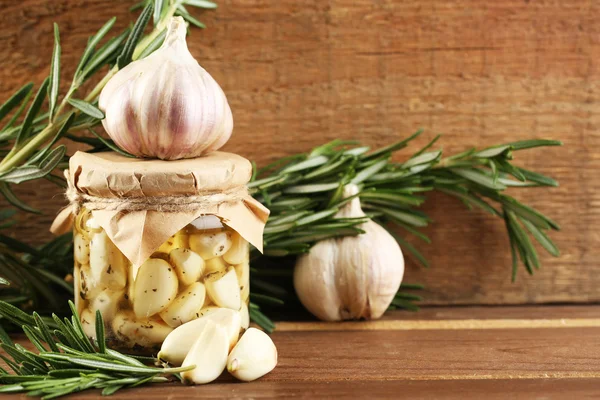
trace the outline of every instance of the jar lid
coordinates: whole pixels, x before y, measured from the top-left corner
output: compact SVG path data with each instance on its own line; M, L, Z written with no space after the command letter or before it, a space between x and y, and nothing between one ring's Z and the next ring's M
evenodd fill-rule
M121 252L135 265L139 266L170 237L201 216L212 215L219 217L222 222L236 231L259 250L262 251L262 234L269 212L262 204L251 197L245 184L251 179L252 167L249 161L238 155L221 152L215 152L199 158L170 161L129 158L113 152L95 153L76 152L71 158L69 171L65 171L69 186L67 196L72 203L57 216L50 231L62 234L71 228L74 215L83 207L90 210L98 223Z
M248 183L252 174L252 166L248 160L236 154L223 152L215 152L202 157L170 161L152 159L130 158L114 152L88 153L78 151L69 160L69 178L77 190L90 195L109 198L191 195L196 195L209 192L222 192Z

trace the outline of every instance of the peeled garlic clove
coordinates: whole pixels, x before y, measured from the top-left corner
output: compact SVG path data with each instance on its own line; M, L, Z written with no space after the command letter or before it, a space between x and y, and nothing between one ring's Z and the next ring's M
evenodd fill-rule
M124 290L115 290L105 289L98 294L90 300L90 311L95 315L96 311L100 311L103 317L104 321L108 321L112 320L118 309L119 303L123 298Z
M229 139L233 128L233 120L231 111L225 95L216 81L201 67L188 50L185 40L186 34L186 23L180 16L171 19L166 37L161 47L145 58L132 62L114 75L104 87L99 98L99 107L105 114L102 124L109 135L119 147L138 157L149 157L171 160L183 158L194 158L218 149Z
M191 250L182 248L173 249L169 254L169 259L171 263L175 268L180 282L184 285L190 285L198 280L202 274L205 266L205 261L196 253Z
M102 289L95 280L92 276L91 269L89 265L81 265L79 269L79 286L80 290L79 294L82 300L89 300L94 298Z
M250 292L250 287L249 283L248 283L244 285L240 285L240 294L241 300L242 302L246 302L248 300Z
M90 265L92 276L96 284L113 289L121 289L125 287L127 281L126 270L127 261L125 257L116 247L108 237L104 230L93 235L90 244Z
M249 266L248 262L243 264L239 264L234 267L235 268L236 276L237 276L240 287L244 286L249 285Z
M230 268L226 273L214 273L206 277L205 284L208 295L217 306L222 307L230 308L237 311L241 306L241 299L239 286L236 274L234 269Z
M265 375L274 369L277 364L277 351L275 345L269 336L265 333L255 328L249 328L242 336L229 355L227 362L227 369L229 373L238 379L244 381L252 381Z
M246 302L249 296L250 291L249 276L249 265L246 261L246 263L235 265L236 276L237 276L240 289L240 293L242 302Z
M232 241L228 232L218 232L216 233L210 233L192 234L189 238L189 244L190 248L201 256L205 261L215 257L220 257L226 253L232 246Z
M177 249L183 249L188 247L187 236L185 232L179 231L174 235L170 238L157 249L157 252L169 254L172 250Z
M86 221L85 225L90 231L94 231L98 232L102 230L102 228L98 223L96 219L92 217L89 217Z
M161 259L148 259L139 269L134 285L134 290L133 309L137 317L149 317L164 310L175 299L178 289L178 281L177 276L170 264Z
M74 257L77 262L81 264L89 264L90 260L90 244L89 240L84 237L80 232L74 236Z
M226 338L228 350L236 344L239 337L241 319L239 313L233 310L224 308L220 308L204 315L199 318L186 323L178 327L170 334L166 338L157 357L162 360L168 362L173 365L181 365L200 333L205 329L207 322L211 321L224 329L224 337Z
M203 384L211 382L220 376L226 366L228 350L229 350L226 336L225 329L220 327L212 321L207 321L206 325L193 345L182 364L183 367L194 365L197 367L189 371L182 372L181 375L184 381L191 382L198 384Z
M241 324L241 328L244 329L248 329L250 322L248 306L245 301L244 301L239 312L240 314Z
M88 338L96 339L95 320L95 313L92 313L89 309L85 309L80 315L80 319L84 332Z
M224 262L222 257L215 257L217 258L212 258L206 261L205 266L205 268L203 272L205 275L209 275L218 272L225 272L229 266Z
M195 283L184 289L166 309L159 314L165 323L172 327L177 327L196 318L200 317L199 312L204 303L206 293L204 285L199 282L195 282Z
M161 321L145 318L137 318L130 310L117 313L111 324L112 330L120 340L131 345L137 344L141 346L154 346L162 343L165 339L173 330L173 329Z
M80 265L75 263L73 275L74 292L74 301L77 312L81 313L85 304L85 298L82 293Z
M229 310L227 309L226 309L210 305L212 306L204 306L199 312L200 315L198 316L201 317L206 316L215 312L219 310ZM208 298L207 296L205 299L205 305Z
M232 237L232 244L229 250L223 255L223 259L228 263L233 265L237 264L241 264L248 261L249 253L249 247L248 243L242 236L238 234L234 234Z
M220 229L224 227L219 217L212 215L204 215L197 218L193 221L190 224L200 231L215 229Z

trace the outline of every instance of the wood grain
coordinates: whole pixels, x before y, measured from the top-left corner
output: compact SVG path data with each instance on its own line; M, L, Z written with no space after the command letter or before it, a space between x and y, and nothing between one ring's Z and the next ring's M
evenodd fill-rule
M533 137L563 139L565 147L519 154L521 165L555 177L562 183L558 189L515 191L517 197L556 219L564 228L554 236L563 253L560 258L542 257L543 269L532 279L521 271L516 284L509 283L510 256L502 222L481 213L466 211L460 203L441 195L432 195L425 208L435 222L426 232L433 238L433 245L418 244L433 265L428 272L410 262L405 279L427 284L426 300L430 304L507 304L600 301L600 235L596 227L600 222L600 182L596 172L600 166L598 125L600 120L598 103L600 68L596 55L600 45L600 5L592 0L557 1L553 0L484 2L476 0L306 0L219 0L220 8L201 17L209 29L194 32L189 44L192 52L224 88L234 112L236 131L226 149L263 163L273 158L304 150L336 137L359 139L371 145L383 145L425 127L428 133L417 144L422 144L436 133L444 133L443 147L449 154L469 147ZM2 31L0 35L0 98L6 98L13 89L29 80L39 83L47 73L52 46L51 23L56 20L61 26L65 81L70 74L89 35L107 19L116 14L121 29L132 19L126 5L112 1L72 0L0 0ZM35 184L21 187L18 194L47 213L42 217L27 215L13 234L37 243L47 238L46 228L63 201L55 187Z
M154 399L223 398L398 398L399 394L406 398L431 399L479 399L485 396L494 399L564 398L567 392L572 399L598 398L600 377L600 325L589 327L540 328L533 324L515 329L435 329L415 331L396 329L379 330L375 329L347 330L341 324L305 323L295 329L275 332L272 337L278 348L279 364L273 372L253 383L239 383L225 373L217 382L199 387L188 387L177 384L158 385L120 392L113 398ZM597 322L600 307L538 307L486 308L459 308L447 307L434 312L419 314L411 322L435 322L442 318L463 327L464 316L484 322L491 318L512 320L530 315L550 321L569 319L586 319ZM393 312L386 315L385 322L403 322L406 312ZM99 392L88 392L71 398L100 399ZM18 342L25 343L20 336Z

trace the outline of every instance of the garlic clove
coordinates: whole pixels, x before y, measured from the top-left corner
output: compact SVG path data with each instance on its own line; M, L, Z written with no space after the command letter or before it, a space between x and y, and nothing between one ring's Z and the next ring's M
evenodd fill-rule
M179 231L162 244L155 252L168 254L174 249L180 249L187 248L188 246L186 233L182 231Z
M248 286L249 284L249 265L246 261L246 263L240 264L234 266L236 274L240 288L244 286Z
M146 58L132 62L118 72L107 83L99 96L99 107L105 114L102 124L109 135L119 147L138 157L151 157L169 160L184 158L194 158L218 149L228 141L233 129L233 117L225 95L216 81L201 67L190 53L185 42L186 24L182 17L173 17L169 26L166 37L161 47Z
M219 310L224 310L224 308L221 308L213 305L205 306L199 310L199 318L205 316L209 315ZM209 298L206 296L205 301L205 305Z
M74 301L76 309L79 314L81 313L85 305L85 297L82 286L81 281L81 265L75 263L73 275L73 283L75 290L74 297Z
M92 278L96 284L113 289L122 289L125 287L127 280L126 270L127 260L124 255L120 252L108 237L104 230L93 235L90 244L90 265Z
M79 269L80 292L79 294L82 300L89 300L94 298L102 289L95 280L92 276L91 269L89 265L81 265Z
M241 324L241 328L244 329L248 329L250 324L249 311L248 306L245 301L243 302L239 312L240 314Z
M199 384L203 384L211 382L219 377L224 370L227 362L227 355L229 349L225 329L211 321L207 321L204 328L186 356L182 364L183 367L194 365L197 367L189 371L182 372L181 375L184 381Z
M189 245L191 249L200 255L203 259L207 261L215 257L220 257L226 253L232 246L232 241L228 232L218 232L216 233L210 233L192 234L189 238Z
M202 274L205 266L205 261L196 253L191 250L183 248L179 248L172 250L169 254L169 260L174 267L179 278L180 283L187 286L190 285L198 280Z
M232 243L230 248L223 256L224 261L232 265L241 264L245 262L248 262L249 248L248 242L239 234L234 234L231 239Z
M250 292L250 287L249 282L248 284L242 285L240 285L240 293L241 301L243 302L247 302Z
M90 260L90 243L88 239L84 237L80 232L74 236L74 256L76 261L81 264L89 264Z
M277 364L278 353L275 345L269 336L262 331L255 328L249 328L242 336L229 355L227 361L227 369L229 373L238 379L244 381L252 381L265 375L274 369Z
M233 310L223 308L219 308L206 313L199 318L186 323L178 327L170 334L165 338L160 351L157 357L162 360L168 362L173 365L181 365L200 333L204 330L208 320L218 325L224 329L224 335L228 344L228 350L232 348L237 342L239 336L241 321L239 313Z
M172 327L177 327L200 316L199 312L204 304L206 292L204 285L200 282L196 282L183 290L167 308L159 314L163 321Z
M246 302L249 296L250 291L249 274L249 265L246 261L246 263L236 265L235 267L236 275L238 279L238 283L240 288L240 294L242 302Z
M114 317L117 311L119 306L119 302L123 299L124 290L115 290L105 289L98 294L90 300L90 311L95 315L96 311L100 311L105 322L111 321Z
M240 309L241 303L240 289L234 267L229 269L227 272L218 272L208 275L205 280L205 284L208 295L217 306L222 307L230 308L236 311Z
M102 228L98 223L96 219L92 217L89 217L86 221L85 225L87 226L85 227L91 231L98 232L102 230Z
M88 338L96 339L95 320L95 313L92 313L89 309L85 309L80 315L80 319L84 332Z
M138 318L143 317L149 317L162 311L175 299L178 289L178 281L177 276L170 264L163 260L152 258L143 263L139 270L134 285L133 311Z
M204 215L197 218L189 224L201 231L216 229L222 229L224 226L220 218L214 215Z
M227 270L228 266L224 261L222 257L215 257L217 258L212 258L206 261L205 264L204 275L209 275L218 272L224 272Z
M120 340L132 346L137 345L149 347L155 346L163 342L166 338L174 329L156 319L142 318L138 318L130 311L122 311L117 313L111 324L112 330Z

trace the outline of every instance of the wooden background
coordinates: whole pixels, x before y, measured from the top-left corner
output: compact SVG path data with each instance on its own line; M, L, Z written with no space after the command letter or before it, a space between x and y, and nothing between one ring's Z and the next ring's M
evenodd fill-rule
M503 223L479 212L469 212L459 203L444 196L432 196L425 209L436 221L427 231L434 243L420 246L433 265L430 270L422 270L414 263L408 263L406 281L426 283L428 304L506 304L562 302L591 302L600 300L599 192L600 138L597 129L600 119L599 97L600 3L592 0L506 0L500 1L434 0L221 0L219 10L200 16L209 28L204 31L194 30L188 46L199 61L217 80L226 92L234 114L236 130L226 149L260 162L307 149L333 138L359 139L371 145L384 145L424 127L426 132L417 145L443 132L442 148L449 153L468 148L527 138L548 138L564 140L565 147L519 154L521 165L555 177L562 183L559 189L518 191L515 195L557 220L564 229L553 236L563 252L559 259L543 256L543 268L533 278L520 271L517 284L510 284L510 256ZM108 0L0 0L0 99L6 99L13 90L31 79L39 84L48 73L52 42L52 21L60 23L63 53L63 81L67 81L89 36L113 15L118 17L117 28L124 28L134 17L126 10L131 3ZM24 216L14 234L38 244L50 236L46 230L64 200L53 186L36 184L19 188L18 194L46 212L44 216Z

